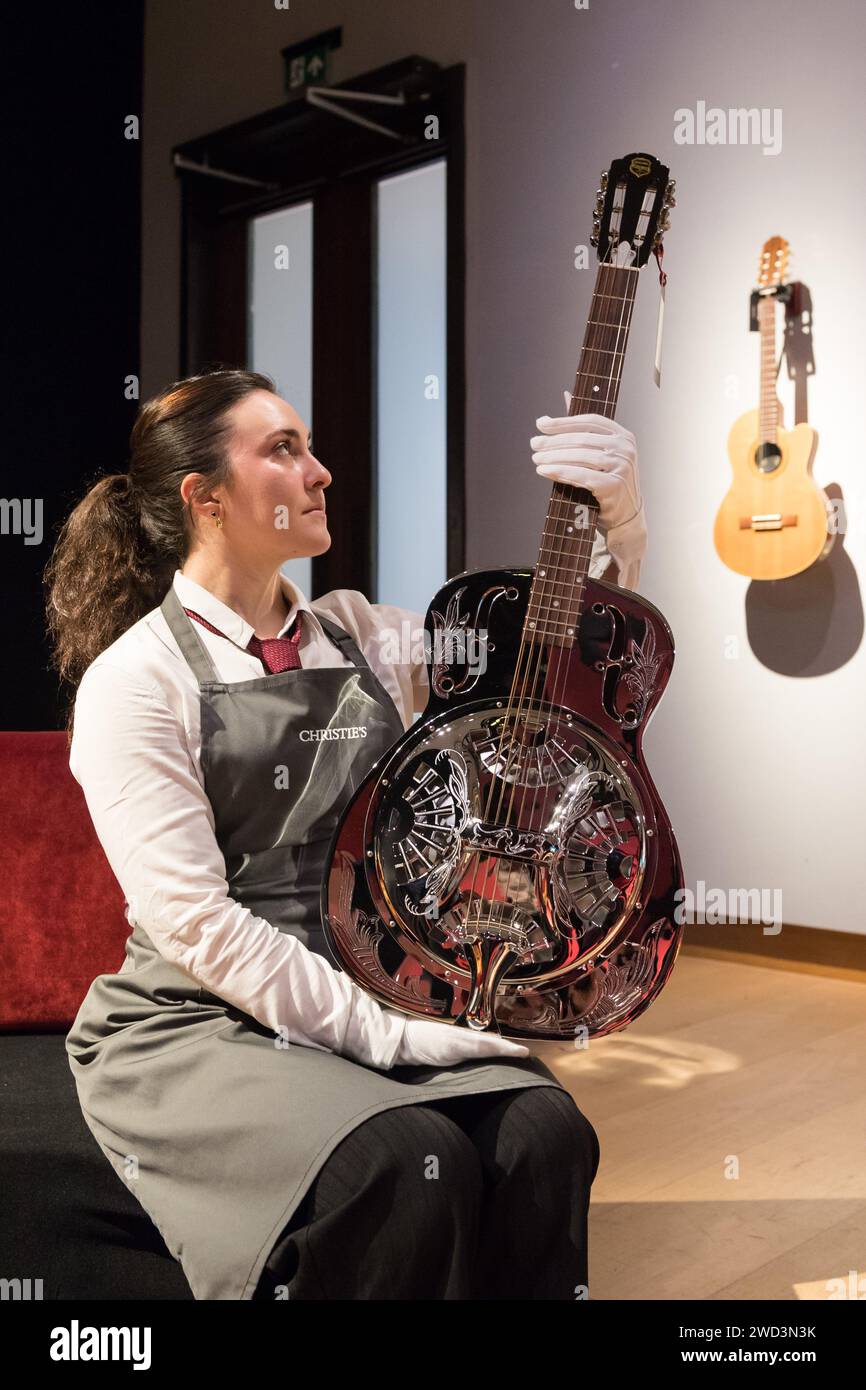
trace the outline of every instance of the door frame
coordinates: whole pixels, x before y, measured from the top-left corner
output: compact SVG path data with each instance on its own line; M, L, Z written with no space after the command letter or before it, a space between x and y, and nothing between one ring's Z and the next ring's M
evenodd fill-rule
M446 349L447 577L465 568L465 64L444 68L416 55L335 86L402 97L403 105L363 106L372 119L394 131L395 138L365 128L307 102L303 94L275 109L174 148L175 167L181 182L181 315L180 369L182 376L218 365L247 365L247 224L257 214L313 200L313 424L317 453L338 468L339 489L329 489L330 550L313 559L313 596L335 588L355 588L368 595L375 593L376 531L375 503L376 393L373 344L375 279L373 197L380 178L446 158Z

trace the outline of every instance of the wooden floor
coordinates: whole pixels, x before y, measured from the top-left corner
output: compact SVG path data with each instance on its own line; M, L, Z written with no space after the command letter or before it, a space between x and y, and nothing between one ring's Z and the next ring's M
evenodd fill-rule
M821 1299L858 1296L866 1299L866 984L865 980L702 957L681 952L669 983L643 1016L622 1033L591 1042L585 1052L557 1043L535 1048L566 1086L599 1134L601 1157L590 1208L590 1294L593 1299Z

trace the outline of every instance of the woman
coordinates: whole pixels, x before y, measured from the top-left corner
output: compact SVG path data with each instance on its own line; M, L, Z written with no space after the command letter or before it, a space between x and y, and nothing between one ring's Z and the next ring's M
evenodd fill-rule
M332 476L313 454L307 427L266 376L222 368L174 383L141 407L132 434L129 472L101 478L69 515L47 569L48 612L58 670L78 689L70 722L70 764L126 901L131 931L120 971L94 979L66 1041L84 1117L103 1152L160 1230L197 1298L574 1298L586 1284L586 1208L599 1157L596 1133L548 1068L521 1044L383 1008L336 966L320 927L319 896L330 834L353 789L426 704L426 666L386 665L377 657L381 639L407 619L423 630L423 615L369 602L358 590L334 590L312 604L280 572L287 559L321 554L329 545L324 493ZM615 555L634 579L644 536L633 436L598 416L541 421L533 459L545 476L594 484L610 549L597 545L596 570Z

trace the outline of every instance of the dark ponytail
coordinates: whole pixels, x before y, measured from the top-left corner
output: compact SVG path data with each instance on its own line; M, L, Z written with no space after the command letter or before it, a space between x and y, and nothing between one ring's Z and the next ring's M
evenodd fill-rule
M274 382L264 374L222 367L174 382L141 405L130 438L129 472L100 477L66 518L44 573L47 625L52 646L51 664L72 688L67 718L67 736L71 740L75 690L89 664L142 616L159 605L191 549L195 535L192 508L185 506L179 488L184 477L193 472L204 475L195 492L197 498L228 481L230 469L227 447L231 425L224 419L228 411L253 390L276 391Z

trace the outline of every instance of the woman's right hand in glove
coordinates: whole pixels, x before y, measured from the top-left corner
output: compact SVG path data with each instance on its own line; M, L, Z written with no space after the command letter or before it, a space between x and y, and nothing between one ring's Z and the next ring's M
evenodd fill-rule
M488 1057L525 1057L530 1055L528 1047L515 1041L504 1038L495 1032L478 1032L433 1020L409 1018L394 1060L393 1065L446 1065ZM397 1011L385 1010L390 1014Z

